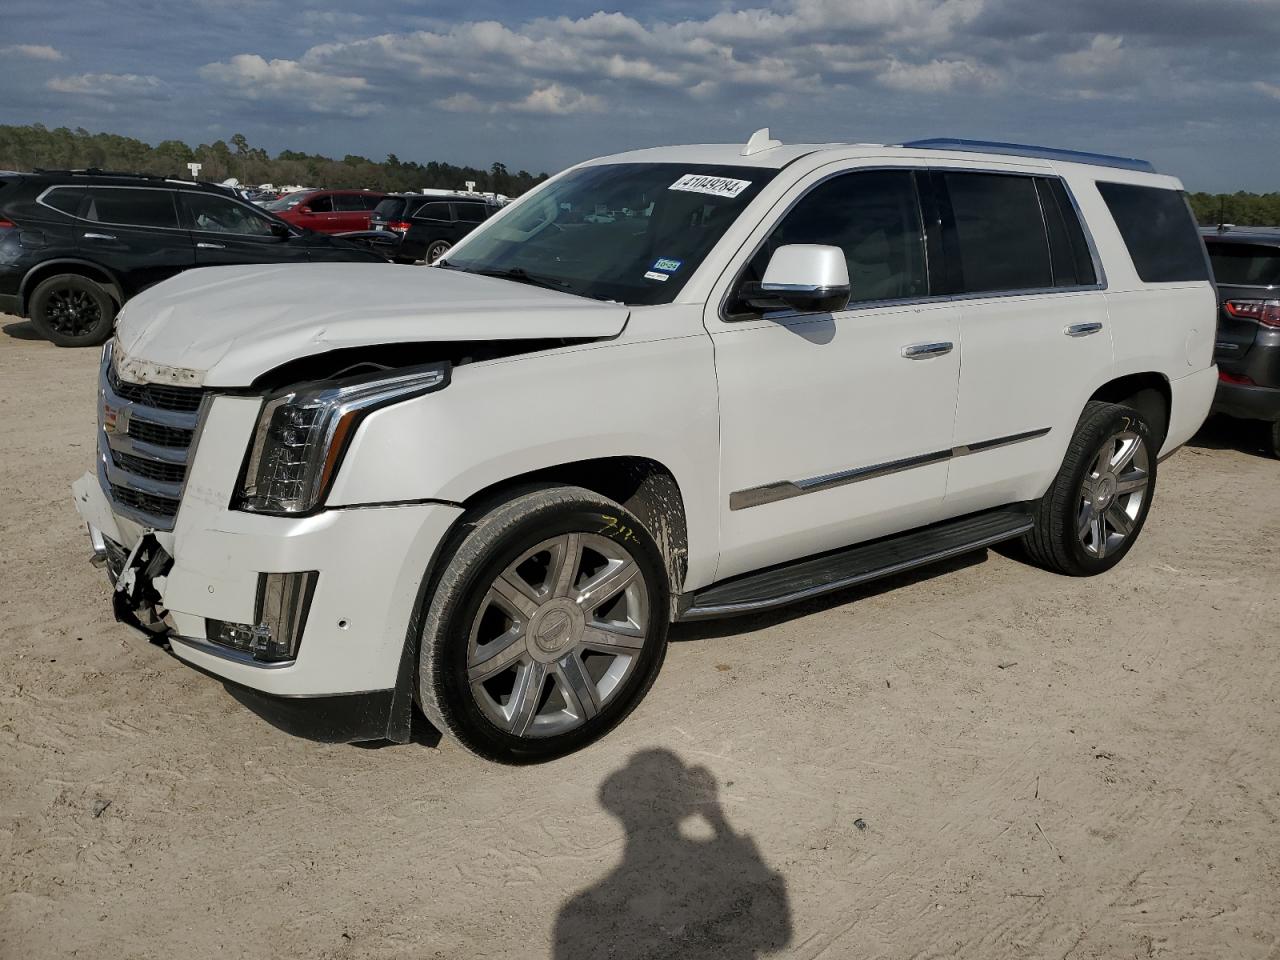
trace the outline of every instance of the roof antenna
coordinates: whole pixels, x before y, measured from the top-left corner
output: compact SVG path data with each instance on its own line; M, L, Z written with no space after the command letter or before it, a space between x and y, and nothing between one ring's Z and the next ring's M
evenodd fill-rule
M770 139L769 128L765 127L758 130L753 133L741 151L741 156L750 156L782 145L781 140Z

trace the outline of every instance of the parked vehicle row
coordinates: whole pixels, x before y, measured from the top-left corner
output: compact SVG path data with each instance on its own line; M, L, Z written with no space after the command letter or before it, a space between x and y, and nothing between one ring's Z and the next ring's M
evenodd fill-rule
M298 228L214 185L135 175L43 172L0 175L0 311L30 318L41 334L62 347L100 344L110 336L118 310L138 292L192 267L242 264L377 261L375 254L340 239Z
M117 616L168 641L175 656L287 710L328 740L408 739L415 700L432 723L478 754L508 763L544 760L587 745L623 720L655 682L670 622L761 611L1000 542L1017 541L1031 561L1068 576L1098 575L1120 562L1140 535L1158 485L1158 463L1199 429L1214 395L1215 296L1205 252L1178 181L1137 160L1005 144L929 140L899 145L782 145L762 130L745 145L667 147L594 160L560 173L479 226L430 269L397 269L358 263L185 273L127 303L102 363L95 467L74 485L75 503L114 585Z
M1220 305L1215 357L1221 375L1213 411L1242 419L1264 422L1271 453L1280 458L1280 229L1225 228L1206 232L1205 240L1217 284Z

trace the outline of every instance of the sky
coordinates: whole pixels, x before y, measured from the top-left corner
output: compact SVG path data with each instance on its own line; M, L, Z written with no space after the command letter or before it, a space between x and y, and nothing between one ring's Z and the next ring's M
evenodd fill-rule
M552 172L579 160L642 146L695 142L740 142L761 126L785 142L894 142L933 135L1005 140L1144 157L1198 191L1280 191L1280 0L764 0L743 4L681 0L523 0L394 0L343 4L312 0L6 0L0 37L0 123L40 123L136 136L152 143L176 137L194 145L243 133L255 147L408 159Z

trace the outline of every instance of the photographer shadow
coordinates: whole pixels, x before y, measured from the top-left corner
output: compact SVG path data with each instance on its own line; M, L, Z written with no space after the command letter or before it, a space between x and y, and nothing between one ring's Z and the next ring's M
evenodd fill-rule
M572 897L559 911L553 937L553 960L629 960L671 958L686 960L745 960L777 952L788 944L792 934L790 908L784 878L764 862L751 836L733 831L717 798L717 783L704 767L689 767L670 751L657 749L636 753L626 767L606 778L599 791L601 805L620 820L627 831L622 861L605 879Z

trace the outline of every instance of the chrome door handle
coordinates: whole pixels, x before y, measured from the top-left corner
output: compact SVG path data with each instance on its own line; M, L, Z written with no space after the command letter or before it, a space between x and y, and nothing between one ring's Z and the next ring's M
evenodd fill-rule
M117 239L116 236L103 233L91 232L87 232L82 235L83 239L92 240L100 240L113 241Z
M932 358L949 354L955 346L952 342L930 342L928 343L921 343L904 346L901 351L902 357L915 360Z
M225 249L225 244L206 242L200 241L202 242L197 242L196 247L202 249Z
M1068 325L1064 331L1065 335L1072 337L1084 337L1100 331L1104 328L1102 322L1086 322Z

